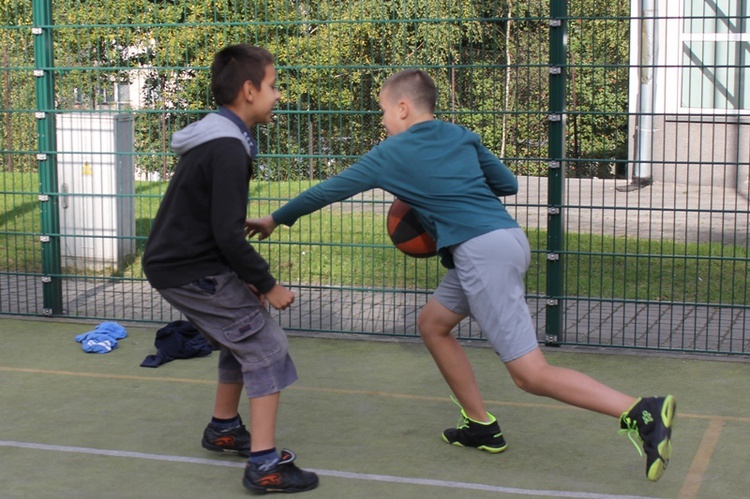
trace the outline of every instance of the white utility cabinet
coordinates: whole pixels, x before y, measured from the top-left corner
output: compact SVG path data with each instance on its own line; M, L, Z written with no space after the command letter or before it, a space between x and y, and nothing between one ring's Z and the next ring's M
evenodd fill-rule
M63 266L98 270L119 269L135 254L135 212L134 205L133 116L126 114L83 112L59 114L56 118L57 130L56 134L57 148L58 188L60 195L60 207L61 254Z

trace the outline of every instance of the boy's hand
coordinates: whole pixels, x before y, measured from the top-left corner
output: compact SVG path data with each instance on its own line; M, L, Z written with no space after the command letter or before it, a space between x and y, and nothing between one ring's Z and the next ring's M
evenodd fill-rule
M248 218L245 222L245 233L246 237L251 238L258 234L259 240L263 240L271 235L277 226L271 215L268 215L260 218Z
M281 310L288 308L294 301L294 293L283 286L277 283L273 288L264 295L273 308Z
M268 302L265 296L259 292L255 286L251 284L245 282L245 286L258 298L260 302L263 307L267 307L268 306Z

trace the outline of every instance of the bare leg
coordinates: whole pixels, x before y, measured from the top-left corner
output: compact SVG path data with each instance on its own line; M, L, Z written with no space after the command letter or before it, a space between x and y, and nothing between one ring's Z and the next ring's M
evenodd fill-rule
M603 384L582 373L569 369L549 365L541 351L537 348L531 352L505 364L515 383L525 391L537 395L549 397L565 403L589 410L617 417L630 408L638 400Z
M421 312L418 321L419 332L427 348L431 354L445 380L463 408L468 417L479 422L485 422L489 419L469 360L465 352L455 337L451 333L452 329L466 316L457 314L446 308L434 299L430 299Z
M231 419L238 415L238 408L244 385L243 383L218 383L217 389L215 406L213 416L219 419Z
M251 432L252 436L251 445L251 451L256 452L271 449L275 447L275 437L276 421L280 399L280 391L270 395L250 399L251 425Z

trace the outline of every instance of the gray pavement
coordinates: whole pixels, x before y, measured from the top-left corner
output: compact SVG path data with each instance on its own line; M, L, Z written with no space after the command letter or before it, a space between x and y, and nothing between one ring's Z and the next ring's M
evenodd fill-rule
M617 188L628 184L627 180L570 178L565 180L563 217L565 229L569 232L675 241L680 243L713 242L747 246L750 229L750 201L736 190L715 186L656 183L636 191L620 192ZM518 177L520 191L517 195L504 198L507 208L524 228L547 228L548 209L547 204L549 184L547 177ZM352 198L353 202L390 201L393 197L381 190L373 190ZM340 206L342 210L358 209L356 202ZM387 209L387 203L380 208Z
M747 247L750 224L750 205L747 198L735 190L711 186L659 183L632 192L619 192L616 187L628 184L624 180L580 179L567 179L564 197L565 228L568 232L623 236L691 243L710 241ZM547 200L548 182L547 177L520 177L519 195L506 200L520 223L525 227L547 227L546 207L538 204Z

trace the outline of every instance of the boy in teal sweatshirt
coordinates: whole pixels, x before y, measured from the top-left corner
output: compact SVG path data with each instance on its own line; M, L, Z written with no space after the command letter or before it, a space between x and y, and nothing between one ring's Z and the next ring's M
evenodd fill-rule
M442 264L449 269L418 318L419 333L461 407L462 418L456 428L445 429L441 438L448 443L498 453L507 447L496 418L486 410L468 358L451 331L463 318L472 315L518 386L529 393L545 396L582 408L619 418L621 430L640 437L647 457L647 478L659 480L671 456L671 431L676 405L674 396L636 398L625 395L577 371L549 365L541 352L525 297L524 276L530 264L530 247L523 231L507 211L498 197L516 194L519 186L513 173L482 144L479 136L460 126L434 119L437 92L433 80L421 70L405 70L388 77L379 95L383 125L390 136L341 173L305 191L268 216L246 221L248 236L268 237L279 223L291 226L300 217L369 189L382 188L411 206L436 242Z

